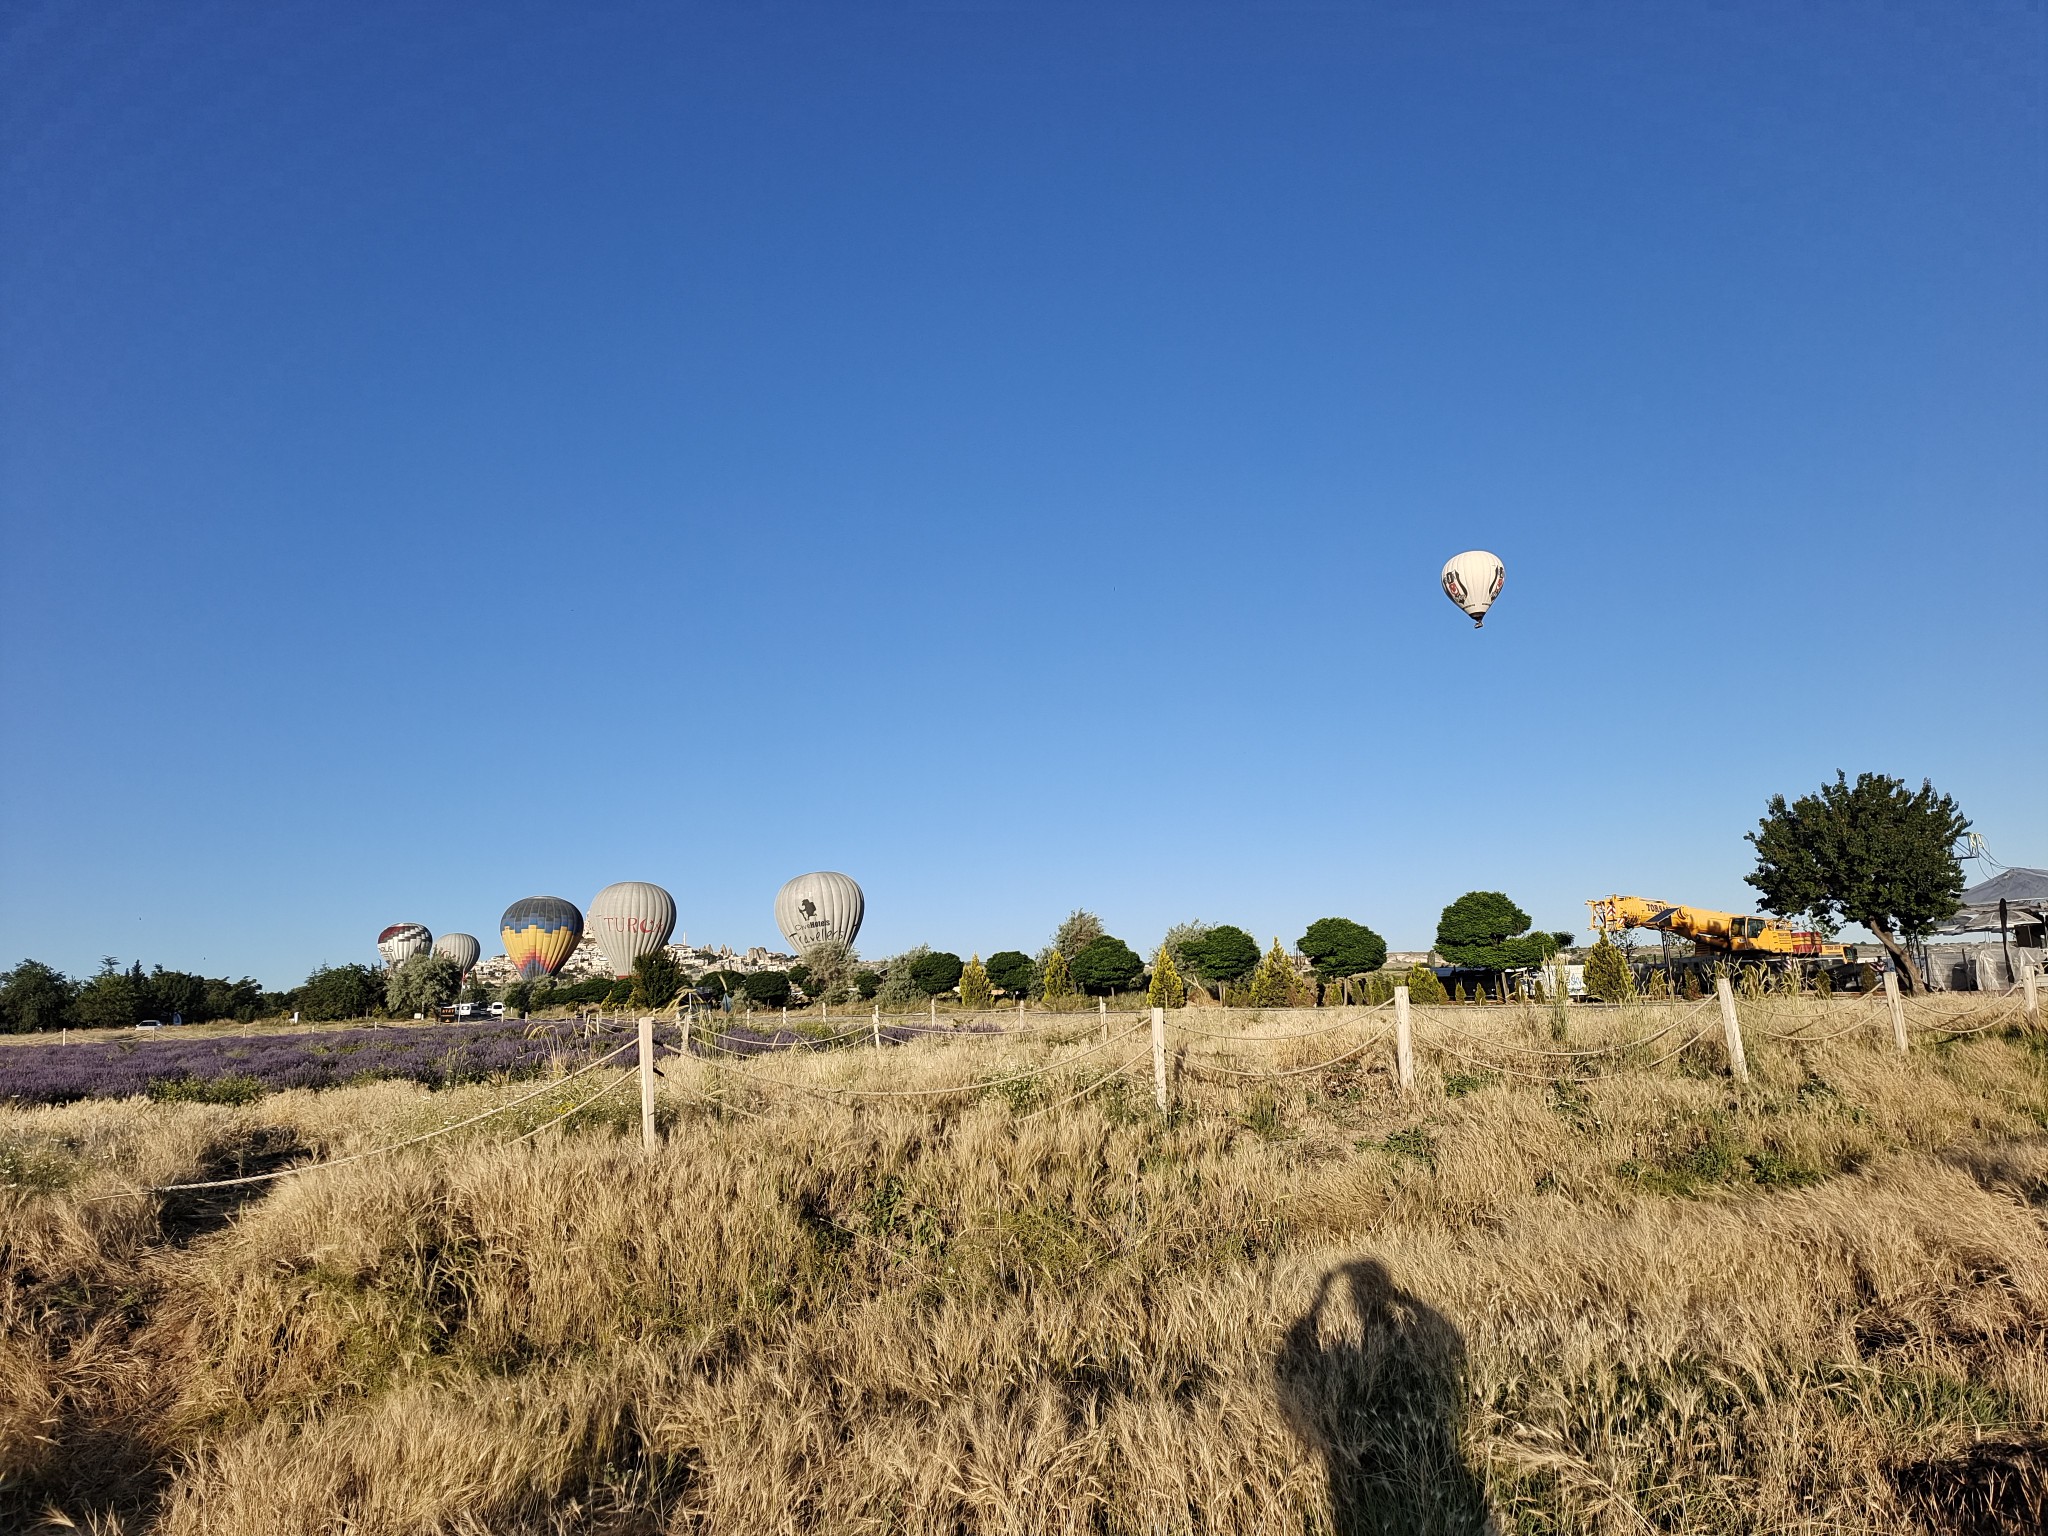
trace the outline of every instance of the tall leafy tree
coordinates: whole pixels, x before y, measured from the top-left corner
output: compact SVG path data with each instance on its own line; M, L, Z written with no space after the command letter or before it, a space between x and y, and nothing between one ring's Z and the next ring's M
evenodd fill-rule
M337 967L321 966L311 973L292 997L293 1004L307 1021L328 1021L363 1017L382 1009L385 998L385 979L379 972L365 965L348 964Z
M1350 919L1332 917L1318 920L1311 924L1298 943L1299 951L1310 960L1320 978L1326 981L1377 971L1385 964L1387 949L1384 939L1371 929Z
M1130 988L1144 971L1143 961L1124 941L1103 933L1072 955L1069 967L1073 978L1083 991L1091 995L1105 995Z
M1071 959L1090 943L1103 936L1105 930L1101 919L1092 912L1077 908L1058 926L1052 941L1052 947Z
M431 1019L438 1008L455 1001L460 992L461 968L452 960L433 951L413 956L390 972L387 980L385 1002L388 1011L402 1018L417 1012Z
M627 1006L654 1009L665 1008L672 1004L689 984L689 979L681 963L666 945L635 958Z
M1037 971L1031 957L1020 951L1011 950L994 953L984 965L990 981L1008 996L1021 998L1030 991Z
M920 993L928 997L951 991L959 983L964 970L963 962L956 954L940 951L930 951L918 957L909 967L910 978Z
M63 1028L70 1023L72 1006L76 988L62 973L40 962L26 959L0 977L0 1032L38 1032Z
M1261 953L1254 939L1241 928L1225 924L1209 928L1197 938L1183 944L1183 954L1197 977L1211 983L1241 981L1255 970L1260 961Z
M81 986L73 1006L73 1016L83 1028L131 1028L146 1016L141 1012L145 981L139 961L130 970L122 970L116 957L103 958L101 969Z
M1530 917L1501 892L1470 891L1442 910L1434 948L1453 965L1501 969L1539 964L1557 949L1555 935L1548 933L1529 934Z
M786 972L779 970L764 970L746 974L742 983L742 991L751 1002L764 1007L780 1007L788 1003L792 990L790 978Z
M1826 925L1845 920L1863 925L1887 950L1912 991L1926 989L1906 941L1924 937L1959 908L1965 881L1954 846L1971 825L1948 795L1938 794L1925 779L1919 791L1909 791L1903 781L1880 774L1862 773L1852 786L1839 770L1835 781L1788 804L1783 795L1772 796L1756 831L1746 835L1757 851L1757 868L1745 880L1760 892L1765 909L1784 918L1807 914Z
M851 944L838 940L825 940L813 944L804 950L801 962L809 974L800 983L808 995L815 999L830 1001L839 998L855 985L858 956Z

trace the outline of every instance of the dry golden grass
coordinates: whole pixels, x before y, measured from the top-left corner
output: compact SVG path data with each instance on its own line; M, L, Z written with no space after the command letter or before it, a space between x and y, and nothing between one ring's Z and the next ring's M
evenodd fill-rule
M1040 1036L665 1067L662 1149L642 1154L627 1092L528 1143L510 1142L597 1081L417 1149L243 1191L147 1198L122 1189L373 1147L513 1096L505 1087L428 1092L402 1084L276 1095L243 1107L129 1102L1 1112L0 1525L220 1536L442 1532L1309 1532L2009 1531L2039 1527L2048 1445L2048 1050L2013 1027L1891 1053L1884 1023L1815 1045L1773 1041L1765 1031L1829 1033L1862 1005L1749 1004L1751 1084L1723 1075L1718 1030L1655 1066L1701 1024L1557 1082L1535 1050L1590 1049L1660 1029L1678 1008L1575 1012L1560 1046L1542 1009L1463 1009L1420 1015L1418 1092L1397 1095L1384 1040L1325 1069L1265 1082L1227 1072L1314 1066L1385 1027L1384 1013L1327 1033L1255 1044L1184 1035L1181 1108L1163 1124L1149 1105L1149 1053L1129 1076L1088 1084L1145 1049L1139 1034L1064 1070L960 1098L833 1101L765 1082L896 1090L1017 1073L1100 1040L1086 1015ZM1330 1012L1230 1019L1196 1010L1187 1028L1277 1037L1330 1024ZM1474 1069L1435 1045L1514 1064L1528 1076Z

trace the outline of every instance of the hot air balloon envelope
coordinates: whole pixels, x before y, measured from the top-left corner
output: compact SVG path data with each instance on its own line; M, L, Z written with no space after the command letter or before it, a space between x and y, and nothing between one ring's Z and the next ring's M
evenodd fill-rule
M475 967L481 955L481 943L473 936L462 933L449 933L441 936L433 942L433 952L454 962L465 976Z
M587 916L589 927L617 978L630 976L637 958L665 947L676 926L676 906L669 892L658 886L643 882L619 882L605 888L593 898Z
M864 898L860 887L851 878L836 872L816 872L795 877L783 886L775 899L775 914L778 926L792 947L800 953L820 942L831 940L851 945L859 931L864 913Z
M522 899L508 907L501 918L501 936L508 956L523 980L534 980L555 975L573 953L583 934L583 917L576 907L565 900L547 895Z
M387 927L379 933L377 944L378 950L388 967L395 968L406 961L428 950L433 940L433 935L424 925L413 923L399 923Z
M1481 549L1455 554L1443 567L1440 580L1446 595L1474 620L1475 627L1482 627L1485 614L1500 593L1504 584L1504 566L1497 556Z

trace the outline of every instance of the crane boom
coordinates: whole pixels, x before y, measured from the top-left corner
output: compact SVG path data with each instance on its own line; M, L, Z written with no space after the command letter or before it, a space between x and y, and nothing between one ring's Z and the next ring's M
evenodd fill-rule
M1843 946L1824 943L1817 934L1777 919L1705 909L1631 895L1614 895L1588 901L1595 929L1603 933L1642 927L1687 938L1701 949L1720 953L1803 958L1843 958Z

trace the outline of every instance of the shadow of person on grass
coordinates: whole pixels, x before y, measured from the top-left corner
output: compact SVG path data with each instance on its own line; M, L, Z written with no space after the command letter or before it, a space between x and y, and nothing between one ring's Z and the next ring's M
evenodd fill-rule
M1494 1530L1481 1482L1466 1466L1459 1437L1464 1408L1465 1351L1461 1335L1443 1316L1394 1284L1383 1263L1365 1259L1342 1265L1323 1276L1308 1311L1291 1325L1274 1362L1280 1406L1297 1436L1321 1458L1326 1469L1336 1536L1479 1536Z

